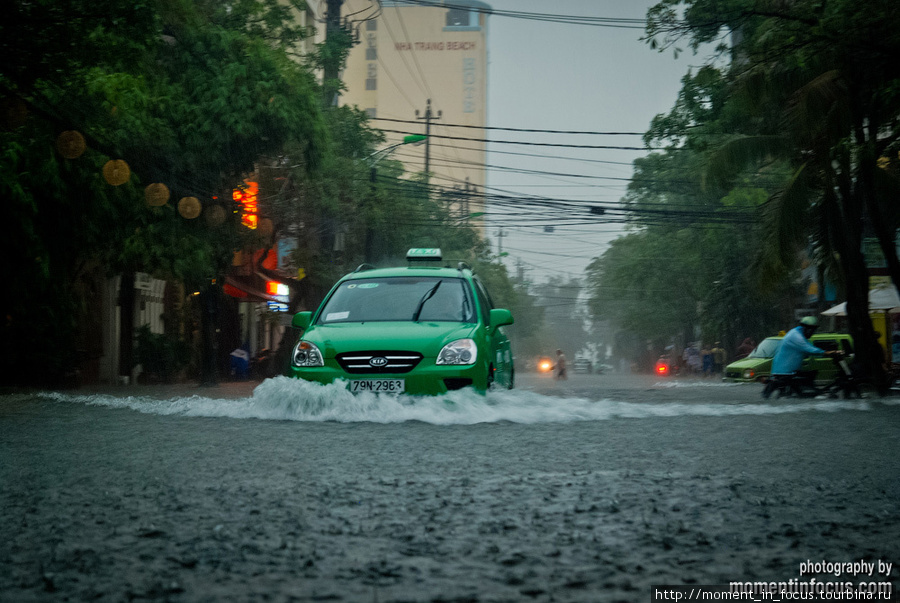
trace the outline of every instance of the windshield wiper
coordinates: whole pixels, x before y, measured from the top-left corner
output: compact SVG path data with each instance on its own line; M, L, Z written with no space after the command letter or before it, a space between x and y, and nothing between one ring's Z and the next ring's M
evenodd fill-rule
M417 322L419 318L420 314L425 303L432 297L433 297L439 287L443 281L439 280L429 291L425 293L419 302L415 311L412 318L413 322Z

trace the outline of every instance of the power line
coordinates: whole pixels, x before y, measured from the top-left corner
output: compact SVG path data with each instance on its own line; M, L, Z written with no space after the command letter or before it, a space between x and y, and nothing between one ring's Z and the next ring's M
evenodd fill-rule
M693 185L698 183L694 181L684 180L652 180L647 178L599 176L585 174L571 173L552 172L540 170L531 170L523 168L517 168L505 166L500 166L460 160L459 162L465 165L478 166L482 166L487 169L491 169L501 171L508 171L517 173L575 178L610 180L621 181L630 183L637 182L650 184L655 183L667 183ZM444 157L443 161L452 162L452 160ZM448 167L450 163L446 163L444 167Z
M457 5L450 3L446 3L441 0L395 0L396 4L405 4L417 6L423 6L447 9L457 9L497 16L557 23L631 29L645 29L647 19L596 17L515 11L491 9L468 5Z
M515 132L538 133L563 134L584 135L620 135L645 136L645 132L618 132L559 130L518 128L468 125L466 124L454 124L442 123L444 127L466 128L484 130L506 131ZM375 117L377 118L371 118L376 121L383 121L399 123L413 124L417 121Z
M400 56L407 71L409 73L421 92L427 97L431 96L424 82L417 78L411 67L410 67L405 54L401 54ZM388 19L383 20L385 26L392 41L396 44L397 40L392 30Z
M379 64L392 82L393 82L394 86L407 101L412 108L415 104L410 98L407 94L403 87L398 83L391 72L388 68L386 64L382 61L380 53L377 53L377 59Z
M597 149L622 150L642 151L655 150L662 150L662 147L645 147L623 146L597 145L580 145L557 143L523 142L517 141L497 140L483 139L467 137L459 137L433 134L432 137L450 140L457 140L473 142L480 142L498 144L511 144L527 146L536 146L562 148ZM397 134L410 135L412 132L399 130L382 130L383 132Z
M538 154L508 151L503 151L492 149L479 149L448 144L433 143L432 146L436 147L453 149L465 151L483 152L489 154L495 154L517 156L569 161L628 166L633 166L633 162L612 161L591 159L574 157L568 157L557 155Z
M472 193L469 198L480 198L486 206L490 203L493 222L500 222L504 225L526 226L543 224L556 226L601 223L612 223L650 225L681 224L703 227L718 225L752 224L758 221L757 212L730 208L726 209L719 207L696 209L688 209L677 207L616 206L597 204L590 204L554 199L539 200L528 198ZM497 208L514 209L514 212L495 212ZM594 208L602 211L593 214ZM436 219L428 223L439 223Z
M395 6L395 11L405 37L406 42L411 45L411 53L413 60L422 82L426 89L428 98L432 98L434 96L427 81L418 59L418 55L412 47L412 41L406 28L402 13L399 9L400 8Z
M664 202L656 203L643 202L639 204L629 204L625 205L618 202L584 201L532 195L524 196L514 192L494 187L485 186L482 193L475 192L471 195L494 201L516 200L534 205L561 204L582 209L588 209L592 207L601 207L607 211L633 211L637 208L647 208L647 211L672 211L673 204ZM676 207L696 213L705 212L719 212L724 211L738 215L755 215L758 209L754 207L730 207L726 209L721 206L712 206L708 204L691 204L681 203ZM435 178L463 185L463 181L443 175L436 175ZM378 175L381 181L391 184L402 182L387 176ZM416 186L428 186L418 183L410 183ZM492 194L487 191L498 191ZM684 209L686 208L700 208L698 209Z

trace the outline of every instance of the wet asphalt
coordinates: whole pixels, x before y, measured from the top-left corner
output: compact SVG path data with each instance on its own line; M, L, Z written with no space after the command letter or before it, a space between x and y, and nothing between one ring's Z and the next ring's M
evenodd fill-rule
M900 564L900 454L900 407L895 400L760 400L758 386L734 386L703 379L662 381L643 376L575 375L565 382L523 374L517 390L486 400L465 397L443 402L408 420L409 406L373 399L343 416L344 396L283 393L290 384L237 384L210 389L147 388L54 394L28 393L0 395L0 601L349 601L353 602L524 601L649 601L651 585L797 579L801 563L810 559L838 562L864 559ZM321 420L323 411L334 412L337 420ZM880 578L896 583L900 571Z

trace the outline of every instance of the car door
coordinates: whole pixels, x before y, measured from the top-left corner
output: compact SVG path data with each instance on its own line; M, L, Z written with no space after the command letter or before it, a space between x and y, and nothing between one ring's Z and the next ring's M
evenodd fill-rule
M494 304L487 290L478 277L473 277L476 293L479 299L479 305L484 308L486 331L491 357L491 364L494 369L494 378L497 384L507 387L512 387L513 369L513 359L509 340L503 327L494 327L490 325L490 310L494 309Z

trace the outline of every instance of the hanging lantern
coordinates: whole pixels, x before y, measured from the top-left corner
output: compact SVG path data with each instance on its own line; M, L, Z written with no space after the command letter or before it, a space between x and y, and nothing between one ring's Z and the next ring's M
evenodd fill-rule
M258 233L266 237L272 235L274 228L273 221L268 218L264 218L259 220L257 230Z
M220 205L214 205L207 207L204 213L207 224L212 227L216 227L224 223L226 216L224 208Z
M147 205L157 207L165 205L170 197L170 192L167 186L162 183L152 183L145 188L145 198Z
M178 203L178 211L181 216L186 219L195 219L200 215L202 208L200 201L195 197L183 197Z
M71 130L62 132L57 139L57 149L61 156L67 159L75 159L81 156L86 151L86 144L83 135L77 131Z
M127 182L130 178L130 169L127 163L123 160L109 160L104 166L102 171L105 179L111 186L118 186Z

